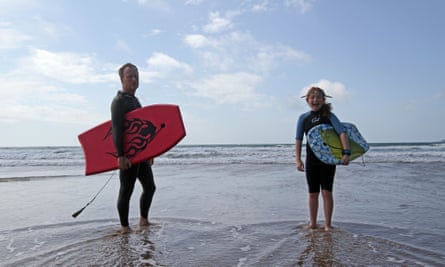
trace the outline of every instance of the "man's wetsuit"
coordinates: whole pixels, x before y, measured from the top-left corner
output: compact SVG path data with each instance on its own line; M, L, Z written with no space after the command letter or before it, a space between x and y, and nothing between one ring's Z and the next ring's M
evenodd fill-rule
M128 217L129 215L129 204L136 180L138 177L143 189L140 199L140 215L144 218L148 218L148 212L150 208L153 196L156 188L151 167L148 162L143 162L138 164L132 165L132 167L126 170L120 170L119 176L120 180L120 188L117 206L119 214L121 225L125 227L129 225ZM113 100L111 105L112 123L112 134L118 157L125 156L123 145L124 124L125 125L124 115L133 110L141 107L141 105L135 96L119 91Z
M306 162L305 166L307 183L309 188L309 192L312 193L320 192L320 188L332 192L335 173L336 169L336 165L329 165L322 162L315 156L309 145L306 145ZM313 127L320 124L328 124L333 126L338 135L346 130L345 129L333 112L329 116L323 116L318 112L310 111L301 115L297 122L296 140L303 141L303 135L308 133L309 130Z

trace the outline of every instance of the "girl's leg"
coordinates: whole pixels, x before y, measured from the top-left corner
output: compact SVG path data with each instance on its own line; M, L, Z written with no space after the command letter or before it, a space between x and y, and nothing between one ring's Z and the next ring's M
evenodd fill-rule
M325 226L325 230L328 231L332 229L332 217L334 204L333 195L331 191L326 190L322 190L322 194L324 205Z
M317 228L317 221L318 205L319 193L317 192L313 192L315 193L309 193L309 210L310 222L309 227L310 229L314 229Z

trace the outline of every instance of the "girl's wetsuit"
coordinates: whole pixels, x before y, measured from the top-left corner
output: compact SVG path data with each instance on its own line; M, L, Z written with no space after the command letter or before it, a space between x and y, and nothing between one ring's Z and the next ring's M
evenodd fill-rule
M148 212L150 208L153 196L156 188L151 167L148 162L143 162L138 164L132 165L132 167L126 170L120 170L119 174L120 182L120 187L118 200L117 204L120 220L122 226L128 226L129 224L128 218L129 214L129 204L136 180L138 178L143 188L142 194L140 198L140 215L145 218L148 218ZM123 146L123 138L125 121L124 118L125 114L131 111L141 107L141 105L135 96L119 91L113 100L111 105L112 123L112 133L114 142L118 157L125 156Z
M307 183L309 189L309 193L316 193L320 192L320 188L332 192L333 188L333 183L336 169L336 165L329 165L322 162L315 156L309 145L306 145L306 162L305 166ZM318 112L310 111L302 114L297 121L296 140L303 141L303 135L308 133L309 130L313 127L320 124L327 124L332 125L337 133L338 134L346 131L337 117L332 113L328 116L323 116Z

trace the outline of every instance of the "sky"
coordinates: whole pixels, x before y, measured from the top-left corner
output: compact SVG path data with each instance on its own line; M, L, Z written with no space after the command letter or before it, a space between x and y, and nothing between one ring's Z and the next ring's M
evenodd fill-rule
M223 0L105 0L83 1L53 0L0 0L0 147L29 146L79 146L77 135L109 119L111 101L121 87L117 70L124 63L131 62L139 66L140 84L136 94L143 106L164 103L180 105L187 135L180 144L292 144L295 140L296 119L309 109L301 97L310 86L319 86L334 98L328 99L340 121L355 123L368 142L429 142L445 140L445 15L445 0L406 0L402 1L372 0Z

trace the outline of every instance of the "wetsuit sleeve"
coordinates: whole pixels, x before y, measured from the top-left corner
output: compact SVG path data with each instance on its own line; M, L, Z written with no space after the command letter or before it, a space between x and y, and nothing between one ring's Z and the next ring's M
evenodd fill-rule
M331 113L330 118L331 123L337 134L339 135L344 132L346 132L346 130L345 128L338 118L335 114Z
M301 115L297 121L296 134L296 140L300 140L301 141L303 140L304 132L304 121L308 114L309 113L305 113Z
M111 106L112 133L113 139L117 154L118 157L123 156L124 156L123 143L124 122L124 118L125 112L123 103L118 99L120 98L115 98L112 103Z

